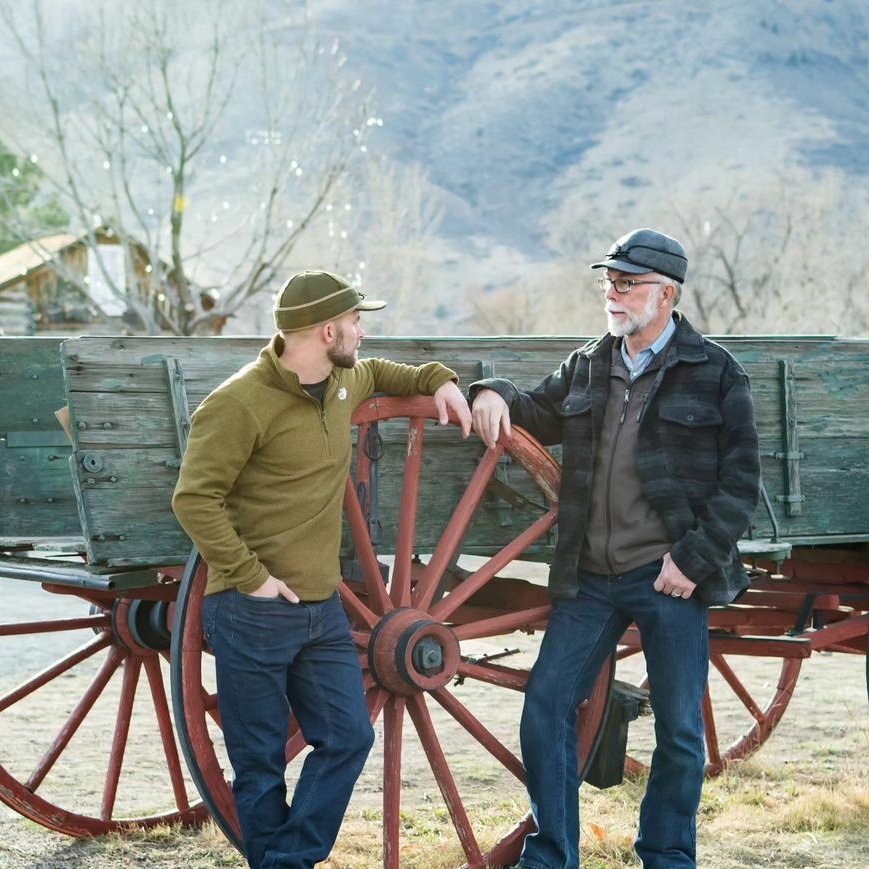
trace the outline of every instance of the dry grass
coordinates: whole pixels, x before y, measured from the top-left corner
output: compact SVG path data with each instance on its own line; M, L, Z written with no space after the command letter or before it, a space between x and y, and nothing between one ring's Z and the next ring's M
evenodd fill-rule
M818 775L811 760L797 766L775 766L775 757L745 762L706 784L698 820L698 861L705 869L774 866L850 869L869 864L869 782L860 767ZM632 848L638 807L645 783L641 778L601 792L587 787L582 794L582 858L585 869L610 869L640 866ZM419 813L403 818L402 868L454 869L463 862L445 815ZM373 869L379 865L380 816L371 814L347 817L331 869ZM524 807L494 801L473 819L480 841L494 841L524 814Z
M699 815L698 830L699 864L706 869L773 867L828 869L852 869L869 864L869 783L858 761L819 774L812 760L785 765L761 754L706 784ZM242 867L246 864L211 822L198 830L162 827L143 833L80 842L54 835L19 818L3 818L0 866L32 869L146 867L201 869L213 867ZM641 778L604 791L584 787L582 797L582 856L584 869L611 869L640 866L632 850L637 810L645 782ZM434 805L402 815L401 867L406 869L455 869L464 862L445 809ZM320 869L375 869L381 865L381 813L370 808L349 811L334 856ZM492 842L514 827L527 808L512 801L500 802L495 795L476 809L472 821L480 842Z
M698 818L699 865L706 869L783 869L855 869L869 866L869 779L864 772L869 736L867 727L864 660L855 656L815 655L804 669L785 719L756 756L706 784ZM163 827L144 833L79 841L47 831L0 805L0 869L124 869L141 866L151 869L211 869L218 866L239 869L247 864L212 823L197 830ZM400 863L402 869L455 869L464 862L452 825L416 741L409 733L401 772L404 813L401 820ZM641 778L601 792L589 786L582 790L582 852L584 869L614 869L639 866L632 849L638 809L645 783ZM523 792L510 778L494 779L489 775L478 750L465 750L456 735L445 727L442 737L479 841L484 849L513 829L528 809ZM382 763L375 757L358 785L332 859L320 869L378 869L381 865L382 815L381 811ZM70 795L61 804L73 809L80 804L82 788L97 788L100 780L88 761L69 781ZM518 711L504 708L500 696L482 719L502 728L504 740L516 731ZM760 696L767 696L778 675L751 658L743 664L761 677ZM642 751L649 722L638 721L631 724L630 751ZM733 724L724 710L717 720L722 730ZM143 764L151 755L136 753L130 757ZM21 746L21 731L0 735L15 736Z

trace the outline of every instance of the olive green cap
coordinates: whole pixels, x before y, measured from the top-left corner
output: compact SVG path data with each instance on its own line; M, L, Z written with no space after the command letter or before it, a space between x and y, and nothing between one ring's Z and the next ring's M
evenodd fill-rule
M368 300L344 278L325 271L306 270L290 277L278 293L275 301L274 312L275 326L282 331L297 331L313 327L337 318L353 310L372 311L384 308L387 302L377 300Z

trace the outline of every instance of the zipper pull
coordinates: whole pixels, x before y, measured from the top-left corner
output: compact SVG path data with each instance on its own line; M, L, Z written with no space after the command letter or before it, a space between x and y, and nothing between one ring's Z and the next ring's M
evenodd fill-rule
M643 401L639 412L637 418L638 424L642 419L645 413L650 396L650 393L646 392L643 397Z
M625 388L623 409L619 421L620 425L624 423L626 416L626 412L628 407L630 395L630 387Z

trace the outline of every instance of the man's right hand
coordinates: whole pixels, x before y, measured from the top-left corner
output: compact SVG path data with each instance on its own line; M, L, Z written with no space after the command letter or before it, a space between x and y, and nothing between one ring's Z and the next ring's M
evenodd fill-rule
M251 592L251 596L275 598L279 596L284 598L291 603L295 604L299 602L299 597L284 581L270 575L264 583L255 591Z
M489 389L482 389L475 395L472 407L472 417L473 429L485 444L490 448L494 448L498 440L501 430L509 437L511 429L508 405L498 393Z

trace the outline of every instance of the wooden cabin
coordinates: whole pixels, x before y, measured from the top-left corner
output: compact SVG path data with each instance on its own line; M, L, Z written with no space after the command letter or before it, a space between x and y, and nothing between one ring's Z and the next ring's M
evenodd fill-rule
M109 275L114 286L134 291L154 312L158 323L173 320L171 296L177 299L177 293L163 293L164 284L171 283L168 264L161 263L162 283L154 272L152 254L146 246L137 242L124 242L111 227L100 227L90 239L89 234L58 234L26 242L0 256L0 334L16 335L80 333L85 332L124 333L142 332L142 325L112 289L105 273Z

